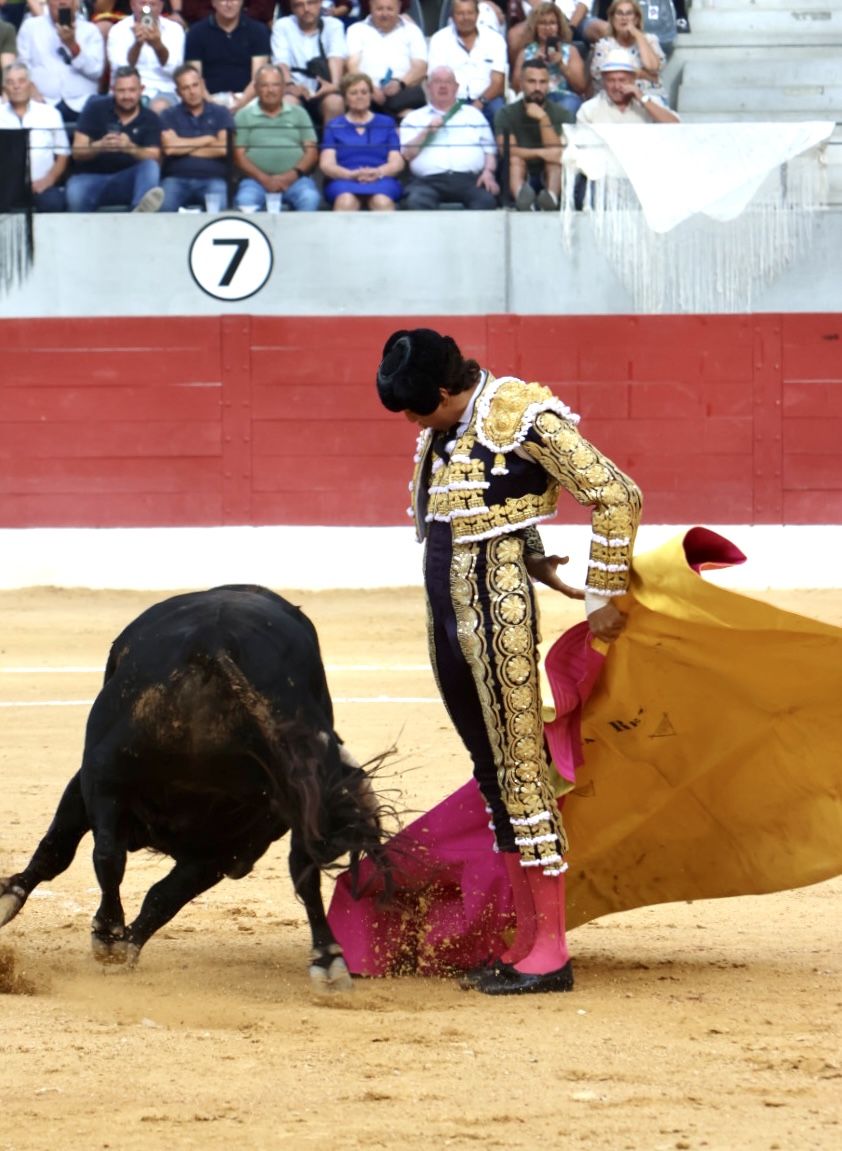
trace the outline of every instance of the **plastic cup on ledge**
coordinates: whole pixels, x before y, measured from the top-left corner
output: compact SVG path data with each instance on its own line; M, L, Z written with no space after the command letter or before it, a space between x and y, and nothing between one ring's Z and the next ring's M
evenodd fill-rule
M266 194L266 211L271 214L276 214L281 211L282 203L282 193L278 192L270 192Z
M205 209L207 213L211 214L220 212L222 208L222 194L214 192L209 192L205 194Z

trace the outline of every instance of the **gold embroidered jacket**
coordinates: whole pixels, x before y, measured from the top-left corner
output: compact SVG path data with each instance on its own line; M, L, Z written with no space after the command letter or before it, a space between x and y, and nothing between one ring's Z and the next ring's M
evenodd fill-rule
M628 586L630 558L641 509L641 494L635 483L581 436L577 428L579 418L544 386L510 377L496 379L489 374L476 400L471 419L453 447L450 457L438 450L429 428L420 434L411 489L413 514L419 540L425 538L427 522L438 521L450 523L455 544L472 542L522 530L556 515L559 488L566 490L580 503L593 508L587 587L604 595L622 594Z

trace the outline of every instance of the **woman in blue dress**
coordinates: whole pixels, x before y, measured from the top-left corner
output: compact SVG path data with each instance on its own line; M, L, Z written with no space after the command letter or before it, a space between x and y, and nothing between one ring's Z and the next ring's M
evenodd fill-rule
M325 126L319 167L327 180L324 189L324 196L336 211L357 211L366 206L373 211L393 211L403 190L397 176L404 168L396 126L389 116L372 112L371 105L373 82L364 73L353 73L342 78L341 87L346 107L346 115L335 118Z

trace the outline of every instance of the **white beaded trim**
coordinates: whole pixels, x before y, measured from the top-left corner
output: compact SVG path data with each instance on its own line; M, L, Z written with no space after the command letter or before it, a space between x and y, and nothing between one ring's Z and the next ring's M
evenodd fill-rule
M557 837L553 832L534 837L516 837L514 842L518 846L530 846L542 843L556 841Z
M548 876L559 876L568 870L568 865L565 861L559 868L545 868L544 874Z
M416 451L414 457L414 463L417 464L421 462L428 442L432 434L430 429L422 429L419 433L416 442Z
M623 572L629 570L629 564L606 564L600 561L592 560L588 560L588 567L602 571L611 572Z
M466 481L455 481L446 485L440 485L430 486L429 491L430 494L444 494L450 491L465 490L481 490L488 489L490 485L488 481Z
M550 813L547 809L541 812L527 817L511 817L510 821L513 827L529 826L533 826L538 823L550 819Z
M460 535L455 543L467 543L476 542L519 531L526 527L531 526L555 517L555 511L528 518L515 524L508 524L495 527L484 532L467 535Z
M632 542L630 538L608 538L595 533L591 536L595 542L608 547L622 547L629 546Z

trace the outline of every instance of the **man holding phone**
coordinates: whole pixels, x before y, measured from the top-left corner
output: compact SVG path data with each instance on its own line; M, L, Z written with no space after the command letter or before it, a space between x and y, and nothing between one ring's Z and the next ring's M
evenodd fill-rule
M87 100L96 93L104 67L104 44L102 36L95 24L83 19L77 19L79 0L47 0L47 13L25 20L18 35L18 55L29 67L33 85L44 100L58 108L66 124L74 124Z
M160 113L178 102L174 80L174 71L184 62L185 31L176 21L162 16L163 0L131 0L132 19L119 20L110 31L107 41L107 54L112 74L121 66L130 65L138 69L143 87L144 101L153 111Z
M160 185L160 146L161 126L157 115L141 105L142 86L137 70L129 65L117 69L113 79L113 96L93 99L88 103L79 119L74 137L72 154L76 170L67 184L67 207L70 212L94 212L100 207L126 207L139 212L159 211L165 195Z

